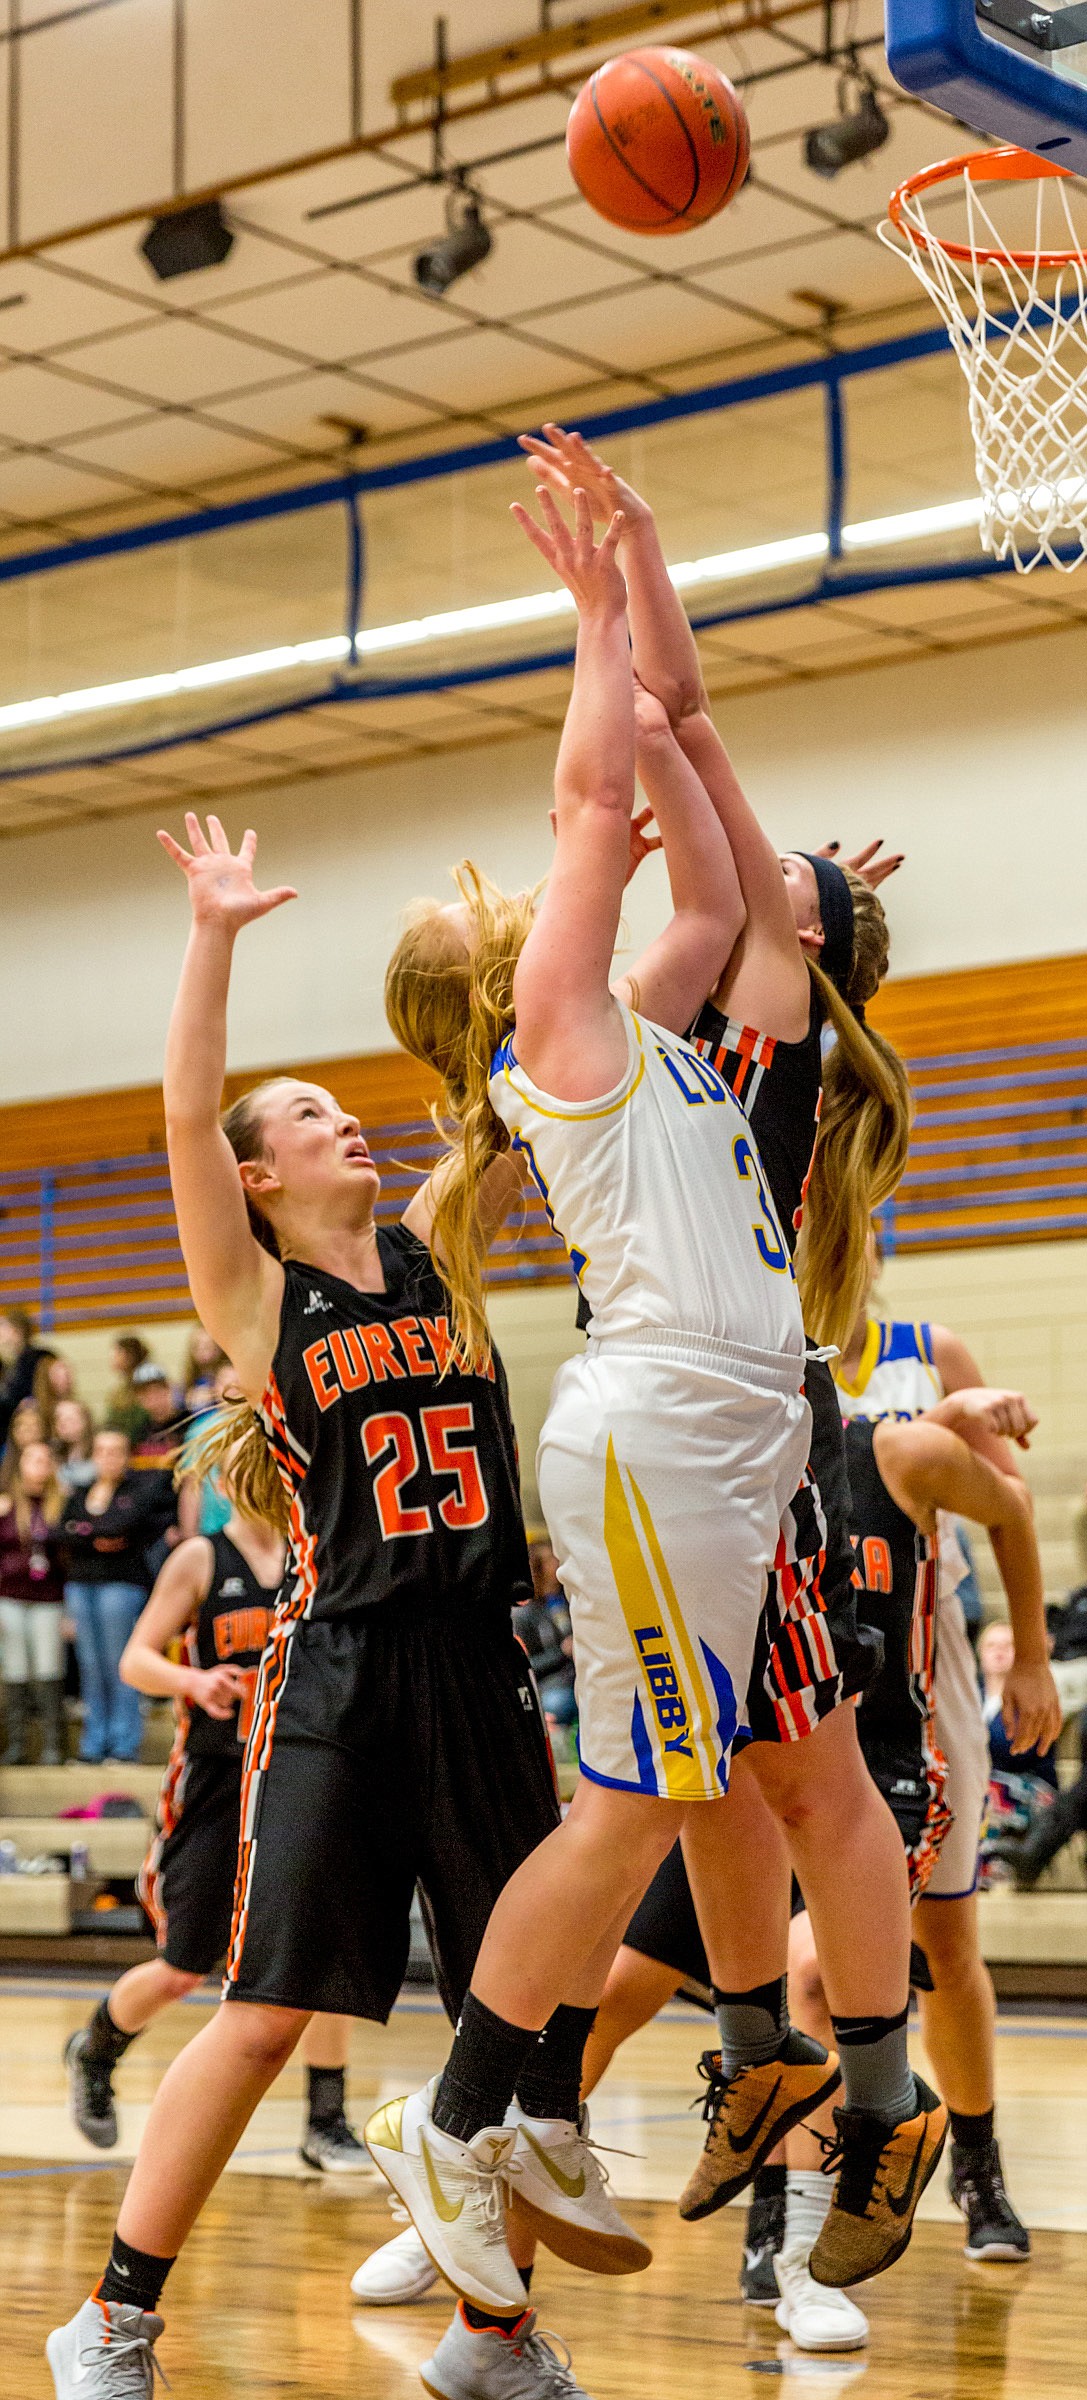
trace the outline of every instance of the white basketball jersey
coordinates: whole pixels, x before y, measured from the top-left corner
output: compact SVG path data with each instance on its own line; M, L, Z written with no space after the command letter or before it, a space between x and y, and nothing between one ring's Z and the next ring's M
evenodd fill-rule
M934 1406L945 1396L942 1380L934 1362L931 1331L927 1323L869 1320L861 1361L853 1384L835 1375L842 1418L911 1420ZM969 1571L969 1563L956 1534L956 1519L942 1510L938 1512L941 1599L954 1592Z
M495 1053L489 1089L492 1105L525 1157L553 1224L564 1242L591 1311L591 1336L636 1335L648 1328L701 1333L763 1353L803 1358L804 1338L794 1273L748 1122L723 1076L688 1043L621 1007L628 1044L627 1070L612 1091L585 1103L563 1102L538 1089L515 1058L516 1032Z

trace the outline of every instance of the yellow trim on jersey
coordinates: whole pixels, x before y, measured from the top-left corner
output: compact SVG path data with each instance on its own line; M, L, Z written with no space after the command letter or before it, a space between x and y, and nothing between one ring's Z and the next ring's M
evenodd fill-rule
M625 1490L622 1471L609 1434L606 1462L604 1509L604 1539L642 1683L646 1718L658 1779L663 1775L667 1798L685 1801L717 1797L719 1788L695 1749L702 1749L707 1716L704 1692L694 1708L680 1680L676 1656L678 1649L689 1674L694 1664L672 1586L644 1498L631 1476L630 1480L661 1584L657 1591ZM660 1696L649 1678L666 1650L668 1659L662 1670L674 1680L676 1692ZM664 1725L661 1712L667 1709L670 1722Z
M851 1397L856 1398L862 1396L879 1361L881 1342L881 1326L878 1320L868 1319L864 1343L855 1381L851 1381L839 1370L835 1369L835 1380L839 1387Z
M636 1032L639 1054L637 1072L626 1090L619 1099L603 1107L573 1107L566 1109L556 1106L546 1106L515 1082L508 1061L503 1064L503 1075L517 1093L520 1100L534 1109L537 1113L554 1120L578 1123L586 1123L599 1120L618 1113L626 1106L639 1086L646 1070L646 1059L639 1020L632 1011L628 1011Z

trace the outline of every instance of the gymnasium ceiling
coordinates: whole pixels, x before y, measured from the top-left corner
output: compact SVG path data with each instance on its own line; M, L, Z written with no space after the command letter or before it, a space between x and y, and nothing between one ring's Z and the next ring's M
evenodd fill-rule
M392 91L434 56L431 8L382 0L0 0L0 117L7 149L0 178L0 556L323 475L682 389L930 323L925 303L875 233L893 183L961 143L946 120L900 95L885 70L879 0L837 0L833 39L855 41L893 126L884 149L825 183L802 160L804 130L836 114L838 69L821 58L826 8L778 0L662 8L660 27L455 86L448 94L443 163L468 170L495 241L490 258L439 300L420 292L411 270L418 247L442 229L430 101ZM698 47L742 84L755 140L752 182L727 213L699 231L661 242L626 235L593 216L571 185L562 142L570 102L590 66L614 48L657 37ZM555 725L567 680L555 673L431 698L331 709L109 771L0 781L0 832L199 793L214 794ZM1081 613L1080 586L1051 575L888 594L723 628L704 643L710 687L722 693L1065 625ZM123 593L103 568L41 636L49 578L4 586L2 700L176 664L177 610L164 608L150 555L130 562ZM699 512L713 489L715 549L822 521L822 425L786 411L760 429L759 513L712 420L656 453L671 504L669 555L699 555ZM960 498L971 489L963 398L952 363L885 378L860 411L858 515ZM417 490L388 513L385 546L371 534L370 622L527 587L485 477L461 483L459 536L446 542L438 598L427 598L428 510ZM150 216L179 196L221 193L235 244L226 263L160 284L139 251ZM444 0L448 59L540 32L540 0ZM299 547L292 531L267 556L262 597L238 582L234 614L278 625ZM560 34L586 13L586 0L553 0L541 15ZM309 630L329 631L316 599L324 569L313 569ZM222 641L249 646L224 602Z

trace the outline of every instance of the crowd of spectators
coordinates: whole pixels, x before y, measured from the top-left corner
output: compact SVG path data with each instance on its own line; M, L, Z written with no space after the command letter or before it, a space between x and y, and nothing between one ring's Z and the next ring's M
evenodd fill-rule
M113 1384L98 1422L79 1395L70 1360L38 1340L24 1311L0 1313L0 1677L4 1706L4 1765L25 1763L31 1755L32 1722L37 1718L39 1764L62 1764L68 1752L69 1701L80 1720L78 1757L85 1762L132 1761L140 1755L144 1703L119 1677L119 1660L163 1561L184 1532L209 1529L203 1519L219 1505L216 1496L175 1484L175 1469L189 1423L215 1402L228 1369L217 1346L198 1327L177 1385L136 1335L120 1335L112 1345Z

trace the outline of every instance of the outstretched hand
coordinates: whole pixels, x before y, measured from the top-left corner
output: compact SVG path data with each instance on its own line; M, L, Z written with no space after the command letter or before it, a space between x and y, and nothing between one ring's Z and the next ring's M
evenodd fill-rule
M1000 1388L976 1387L953 1392L945 1404L954 1414L959 1430L974 1428L1017 1444L1025 1450L1030 1446L1029 1436L1038 1424L1037 1414L1021 1392Z
M584 490L596 521L607 524L618 509L622 511L628 532L638 523L651 521L652 513L647 503L592 450L578 432L570 432L551 422L543 426L544 439L534 436L517 437L530 467L560 496L570 501L576 489Z
M511 514L575 599L580 617L612 618L625 612L627 595L625 582L616 561L616 548L624 526L623 512L616 512L598 543L594 542L591 510L586 494L579 488L573 494L574 527L570 530L545 484L536 488L544 523L541 527L520 503L512 503Z
M863 848L851 857L843 859L839 858L840 844L836 842L824 844L816 854L850 869L874 891L904 864L904 853L888 854L882 858L876 857L882 846L882 837Z
M161 829L156 838L186 876L194 923L217 926L232 934L297 896L294 887L279 887L263 892L257 889L252 875L258 837L248 829L237 854L233 854L220 819L209 813L207 838L195 813L187 812L185 822L191 848L188 852L170 835Z
M645 829L654 824L653 811L647 806L631 819L629 859L624 888L629 884L647 856L663 849L663 838L656 832L650 833Z

